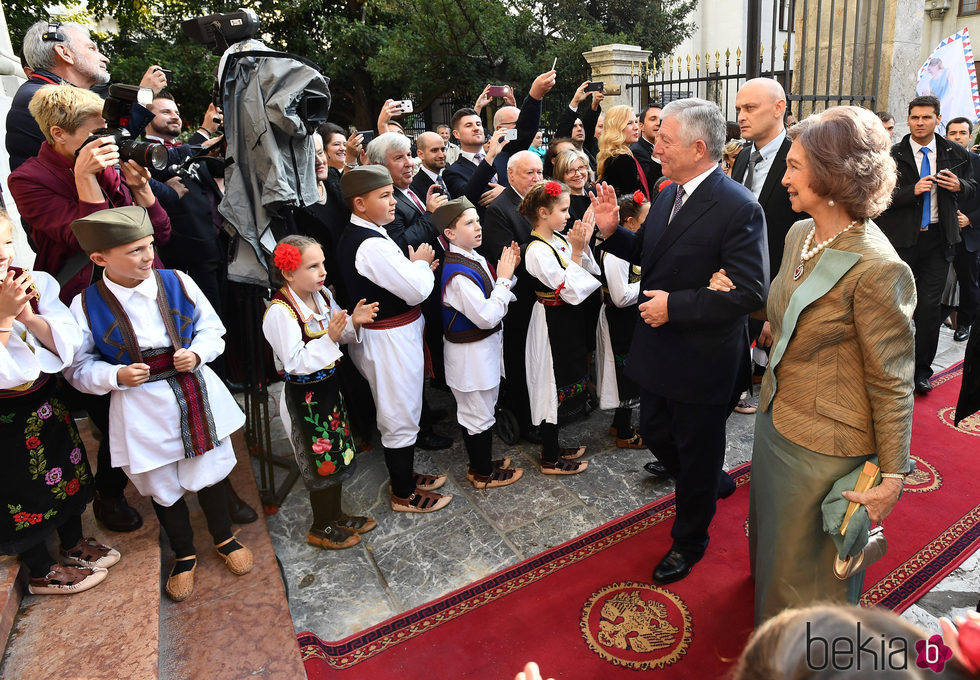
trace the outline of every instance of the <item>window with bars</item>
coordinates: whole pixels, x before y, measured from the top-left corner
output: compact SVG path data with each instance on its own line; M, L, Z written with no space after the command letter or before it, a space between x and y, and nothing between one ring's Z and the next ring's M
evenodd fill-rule
M980 13L980 6L978 6L978 0L960 0L959 15L963 15L976 14Z

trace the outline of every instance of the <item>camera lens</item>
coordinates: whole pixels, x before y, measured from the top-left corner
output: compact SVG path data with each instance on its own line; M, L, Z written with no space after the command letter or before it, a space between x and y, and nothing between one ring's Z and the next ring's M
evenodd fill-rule
M120 144L120 158L122 162L134 160L141 166L159 171L164 170L168 165L168 157L166 148L161 144L157 143L126 140Z

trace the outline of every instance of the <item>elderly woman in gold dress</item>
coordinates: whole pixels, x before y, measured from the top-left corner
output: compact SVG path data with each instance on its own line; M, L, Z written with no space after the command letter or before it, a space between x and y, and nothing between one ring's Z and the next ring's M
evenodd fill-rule
M766 312L774 333L770 362L763 380L755 432L749 518L750 556L755 583L755 615L757 624L788 608L829 601L857 603L863 586L864 570L843 581L834 576L835 543L822 527L821 503L835 482L877 454L882 482L865 493L843 492L846 499L864 504L872 524L882 522L897 502L909 464L913 398L914 339L911 321L916 299L913 275L873 221L888 205L896 179L895 163L890 157L888 136L873 113L857 107L835 107L809 117L787 131L792 143L782 184L787 187L793 209L813 217L796 223L788 233L779 275L772 281ZM710 287L724 291L731 282L716 273Z

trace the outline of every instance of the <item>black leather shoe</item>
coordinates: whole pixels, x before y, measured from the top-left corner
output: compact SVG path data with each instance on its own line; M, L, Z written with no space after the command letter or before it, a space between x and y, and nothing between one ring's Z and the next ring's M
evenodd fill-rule
M970 332L970 326L960 326L954 333L953 337L954 341L959 342L965 341L969 338Z
M932 386L927 378L917 379L916 378L914 392L921 395L927 394L932 391L933 387Z
M520 435L522 439L533 444L542 444L542 439L539 426L531 426L521 432Z
M669 478L673 478L662 463L655 460L644 464L644 470L654 477Z
M253 522L257 520L258 516L255 510L239 497L229 482L227 486L227 495L229 515L233 523L238 524L245 524Z
M112 497L105 497L96 493L93 503L93 511L96 518L109 530L120 532L129 532L137 530L143 526L142 518L136 510L129 506L124 496Z
M662 559L653 572L653 581L658 584L665 585L682 579L688 575L698 560L687 556L677 550L671 549L666 556Z
M430 431L424 433L420 433L416 442L416 447L425 450L437 450L451 448L453 441L451 438L439 435L434 432Z

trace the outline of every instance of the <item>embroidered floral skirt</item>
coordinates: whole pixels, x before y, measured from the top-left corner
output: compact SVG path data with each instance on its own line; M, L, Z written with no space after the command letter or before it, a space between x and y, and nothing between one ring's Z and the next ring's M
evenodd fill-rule
M284 398L290 421L290 437L296 461L305 485L309 491L322 490L341 482L353 472L355 446L349 426L345 404L339 388L340 382L338 375L332 369L308 376L290 376L284 387ZM293 382L305 378L308 382Z
M588 365L589 335L595 336L594 326L588 327L587 322L588 309L583 305L546 306L545 313L553 362L553 369L557 391L559 424L579 416L585 412L588 397L589 369Z
M54 375L32 390L21 394L4 391L0 403L0 457L3 461L3 472L0 476L0 496L5 511L0 520L0 553L10 555L19 553L45 540L48 535L73 516L81 514L94 494L93 478L78 431L61 396L61 378Z

